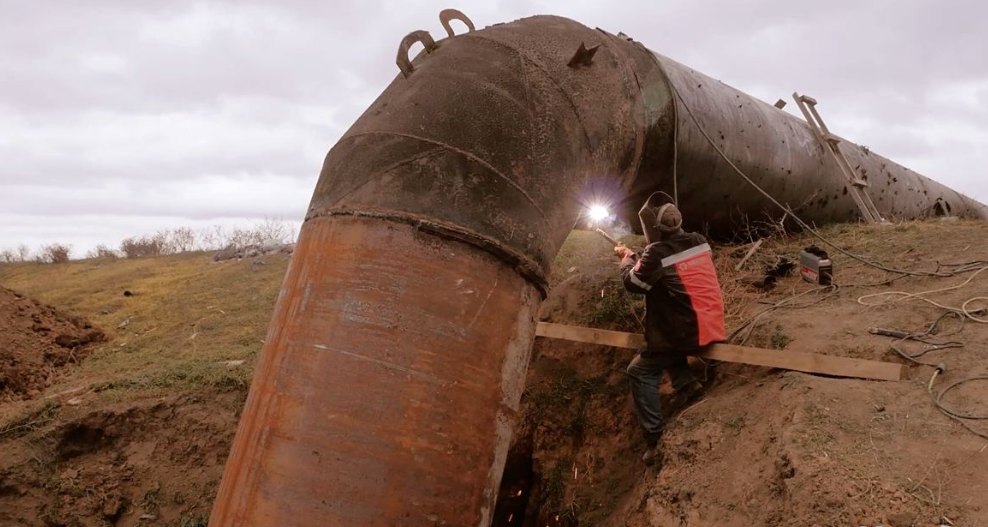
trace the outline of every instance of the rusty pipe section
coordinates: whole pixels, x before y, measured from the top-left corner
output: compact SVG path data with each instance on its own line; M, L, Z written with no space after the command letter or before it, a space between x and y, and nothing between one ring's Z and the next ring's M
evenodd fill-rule
M276 309L209 522L212 527L335 526L488 526L522 392L538 306L545 291L550 262L587 200L604 200L635 210L644 195L655 190L676 190L689 223L727 230L740 214L778 214L745 185L700 137L675 94L679 92L706 131L719 138L726 153L780 200L801 207L810 222L855 218L853 201L842 194L840 176L803 122L648 50L633 41L556 17L536 17L478 30L436 41L425 32L413 32L400 46L422 42L426 49L411 62L399 53L397 62L402 72L335 145L326 158ZM955 213L984 214L983 207L871 153L848 154L868 169L874 188L892 178L878 206L916 216L940 197L949 201ZM447 11L443 24L452 36L449 20L467 17Z

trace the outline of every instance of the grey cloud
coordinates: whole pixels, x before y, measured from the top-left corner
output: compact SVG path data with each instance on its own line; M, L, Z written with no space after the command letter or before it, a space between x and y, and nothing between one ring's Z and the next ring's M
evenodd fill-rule
M427 0L350 2L307 0L179 0L140 3L126 0L52 1L0 0L0 222L0 247L14 245L28 235L115 243L121 230L155 228L191 221L241 221L266 215L296 217L302 214L326 151L395 75L394 54L401 36L418 28L443 36L436 14L448 3ZM536 14L560 14L612 32L623 31L652 49L771 102L796 90L817 96L826 121L838 133L985 201L988 191L982 188L988 139L988 37L983 29L988 7L970 0L939 3L921 1L745 2L702 1L630 2L508 0L459 5L480 27Z

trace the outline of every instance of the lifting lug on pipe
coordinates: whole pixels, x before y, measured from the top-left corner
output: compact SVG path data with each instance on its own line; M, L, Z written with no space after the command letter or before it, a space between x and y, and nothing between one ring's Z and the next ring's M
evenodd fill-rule
M475 27L471 20L466 15L460 11L455 9L444 9L439 14L440 21L450 38L456 35L452 28L450 22L452 20L461 20L468 28L468 32L475 32Z
M588 49L582 41L579 47L567 65L571 68L577 68L580 66L585 66L589 67L592 63L593 58L600 46L599 44Z
M408 50L414 43L418 42L422 43L426 52L430 53L438 47L428 31L422 30L418 30L410 33L404 37L400 43L396 59L396 63L406 79L410 75L414 68L408 56Z

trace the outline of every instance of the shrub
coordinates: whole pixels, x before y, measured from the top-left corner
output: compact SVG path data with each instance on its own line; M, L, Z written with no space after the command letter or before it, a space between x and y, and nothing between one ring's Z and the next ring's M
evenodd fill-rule
M135 258L159 256L167 253L167 239L159 233L152 236L131 237L123 240L120 246L120 251L124 257L130 259Z
M169 244L173 251L179 253L193 251L196 245L196 233L191 227L180 227L168 232Z
M55 264L68 262L70 258L71 246L58 243L53 243L40 248L38 258L37 258L39 262Z
M119 254L114 250L108 246L103 244L100 244L87 252L86 257L88 259L115 259L119 257Z

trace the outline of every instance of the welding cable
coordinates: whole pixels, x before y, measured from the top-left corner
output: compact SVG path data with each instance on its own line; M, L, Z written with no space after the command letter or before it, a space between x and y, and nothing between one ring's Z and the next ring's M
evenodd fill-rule
M938 271L944 267L951 267L955 268L951 272L958 274L977 270L988 265L988 261L978 260L979 261L974 261L959 263L947 263L937 262Z
M918 365L923 365L933 367L937 367L939 363L931 363L918 359L929 352L963 348L964 344L958 341L952 341L940 343L935 343L931 342L911 336L907 336L896 340L890 343L890 348L903 358ZM912 354L907 353L898 346L907 341L914 341L923 343L930 346L918 353Z
M945 406L942 400L945 394L954 389L969 382L978 381L988 381L988 376L974 376L959 380L947 385L936 394L933 389L936 378L945 370L937 366L927 386L928 392L934 404L939 411L951 419L957 422L970 432L984 439L988 439L988 433L975 429L968 421L979 421L988 420L988 415L984 414L962 413L951 409Z
M947 272L911 271L892 268L857 255L850 252L839 246L822 235L815 229L802 219L789 207L782 204L756 183L745 173L733 163L708 134L678 90L670 83L672 89L701 134L720 156L725 161L730 165L733 170L755 189L781 210L792 217L799 225L821 241L841 253L855 260L888 273L915 276L947 277L956 276L957 272Z
M893 330L874 328L869 331L874 334L898 337L890 344L890 348L906 360L916 364L932 367L934 371L926 387L933 403L938 410L946 416L962 425L968 431L984 439L988 439L988 434L972 427L968 421L973 420L988 420L988 415L980 415L955 411L945 406L942 400L946 393L966 383L979 380L988 380L988 376L979 376L962 379L951 384L942 389L939 393L935 393L933 389L935 382L939 375L946 371L944 363L935 363L919 360L920 357L930 352L963 347L963 343L958 341L940 342L933 342L925 337L936 334L940 324L948 317L955 316L959 319L960 323L958 327L951 331L938 334L942 337L952 336L962 331L967 318L955 312L948 311L944 313L928 326L923 333L909 333ZM919 342L932 346L918 353L914 354L905 353L898 345L908 340Z
M913 299L921 300L946 311L954 313L962 317L979 323L988 324L988 318L982 318L976 315L984 312L984 308L971 310L969 306L975 302L988 302L988 297L976 296L968 299L959 307L953 307L940 303L925 297L929 295L960 289L967 286L983 272L988 271L988 267L981 267L963 282L952 286L916 293L911 293L903 291L888 291L869 294L859 297L857 302L861 305L871 307L890 305L904 300ZM881 298L884 297L893 297L885 302L867 302L873 298Z
M800 293L789 296L780 301L775 303L742 322L731 334L725 341L729 343L732 342L746 329L748 330L744 337L738 344L744 345L753 333L759 319L770 312L781 308L800 309L812 306L824 301L833 296L839 291L839 286L835 284L831 285L818 287L804 291ZM790 303L809 294L815 294L817 293L826 293L825 295L815 300L799 304Z
M930 352L962 348L965 343L958 341L933 341L927 338L935 334L941 337L948 337L960 333L963 329L966 318L957 313L948 311L942 314L921 333L913 333L902 331L879 328L873 328L868 331L872 334L893 337L889 345L891 350L895 352L904 359L915 364L938 368L942 364L923 361L919 359ZM961 323L954 330L944 333L938 333L940 322L951 316L956 316ZM928 346L918 353L907 353L900 346L907 341L917 342Z

